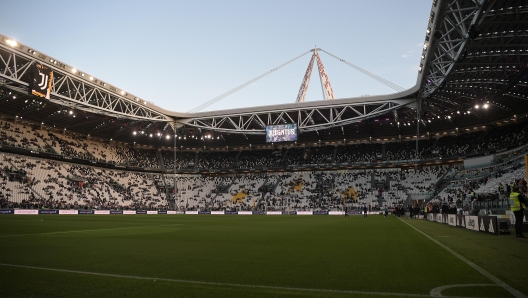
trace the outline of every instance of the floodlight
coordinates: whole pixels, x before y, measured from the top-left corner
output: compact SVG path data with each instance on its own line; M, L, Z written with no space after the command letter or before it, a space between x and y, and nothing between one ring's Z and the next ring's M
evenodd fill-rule
M15 40L9 39L5 41L7 42L6 43L12 47L16 47L18 44Z

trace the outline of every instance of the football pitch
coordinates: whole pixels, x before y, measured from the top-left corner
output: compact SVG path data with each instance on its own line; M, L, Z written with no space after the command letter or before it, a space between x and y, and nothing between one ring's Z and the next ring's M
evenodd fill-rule
M343 217L337 216L145 215L5 215L0 217L0 297L441 297L526 297L528 293L528 240L480 233L424 220L413 220L375 215Z

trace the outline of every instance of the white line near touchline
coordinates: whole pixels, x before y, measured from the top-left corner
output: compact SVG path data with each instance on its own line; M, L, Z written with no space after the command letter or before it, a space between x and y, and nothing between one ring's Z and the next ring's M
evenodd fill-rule
M149 226L131 227L115 228L105 229L101 229L79 230L72 230L68 231L50 232L41 233L27 234L23 234L5 235L1 235L0 238L8 237L29 236L47 235L56 234L62 234L71 233L84 232L105 231L117 230L132 229L152 228L159 227L161 227L182 225L184 224L172 224L168 225L163 225Z
M505 283L496 277L467 259L453 250L441 243L432 237L426 234L417 228L400 218L400 220L414 229L452 254L464 262L468 265L472 267L483 275L487 277L498 285L502 287L513 295L518 298L528 298L527 296L510 286Z
M30 269L69 273L121 278L136 279L140 280L163 281L180 283L195 284L222 286L245 288L253 288L292 291L316 292L325 293L355 294L368 295L373 295L405 297L432 297L429 295L402 293L377 292L342 290L320 289L307 288L285 287L275 286L255 285L239 284L215 282L198 281L151 277L147 277L113 274L103 273L84 271L61 269L31 266L8 264L0 263L1 266ZM468 298L470 297L450 296L441 296L445 298Z

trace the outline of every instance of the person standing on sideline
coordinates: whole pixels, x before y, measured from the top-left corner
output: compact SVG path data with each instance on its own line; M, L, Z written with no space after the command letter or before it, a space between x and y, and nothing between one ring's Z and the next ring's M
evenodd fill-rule
M510 194L510 208L513 212L515 217L515 230L517 238L526 238L522 233L523 216L524 210L526 207L526 199L523 193L519 193L519 188L516 184Z
M412 205L409 205L410 220L411 219L413 219L413 209Z
M348 214L348 209L346 205L345 204L344 210L345 218L350 216Z
M367 216L368 209L366 205L363 207L363 209L364 217L368 217Z
M387 218L388 214L388 207L386 206L384 206L384 217Z

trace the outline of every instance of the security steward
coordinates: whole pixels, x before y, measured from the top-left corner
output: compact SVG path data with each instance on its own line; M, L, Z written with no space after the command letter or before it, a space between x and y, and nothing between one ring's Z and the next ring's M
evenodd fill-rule
M525 238L522 232L522 228L523 222L524 211L526 207L526 200L525 195L519 192L519 188L516 184L510 194L510 207L514 214L515 218L515 230L517 238Z

